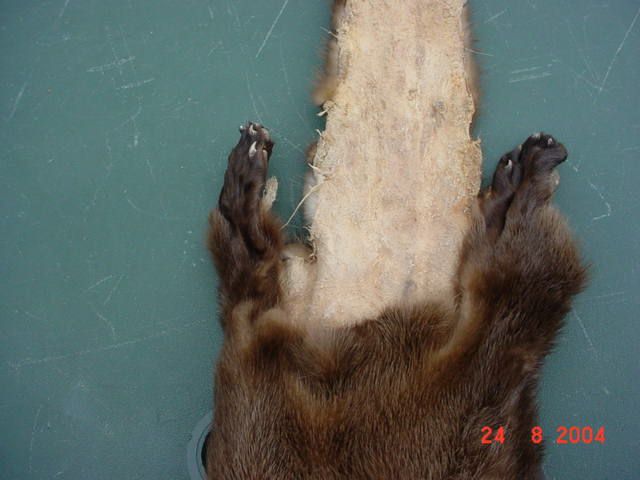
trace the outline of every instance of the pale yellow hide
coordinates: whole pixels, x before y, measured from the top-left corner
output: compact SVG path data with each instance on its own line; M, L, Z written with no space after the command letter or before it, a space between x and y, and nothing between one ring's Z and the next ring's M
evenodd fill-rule
M296 251L286 260L286 307L295 321L320 329L356 323L372 317L389 305L433 300L451 303L453 280L461 242L468 225L468 209L479 188L481 155L478 142L471 139L469 131L474 109L465 71L465 58L470 54L464 44L463 0L349 0L337 23L337 85L332 100L326 102L327 125L319 140L305 201L310 223L310 239L315 250L311 259Z

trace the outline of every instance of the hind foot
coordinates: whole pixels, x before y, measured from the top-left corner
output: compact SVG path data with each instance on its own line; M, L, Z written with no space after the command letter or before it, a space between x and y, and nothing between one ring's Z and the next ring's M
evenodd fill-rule
M532 135L520 146L502 156L495 170L491 186L480 194L480 203L488 233L492 237L497 237L504 227L507 212L518 197L518 208L531 209L546 203L550 198L557 187L559 182L559 176L554 169L567 158L567 152L564 146L553 137L543 133L537 133Z
M240 232L250 250L264 251L264 235L260 233L262 210L262 198L264 194L269 160L274 145L267 130L258 123L248 122L240 127L241 138L230 153L223 187L219 199L219 209L221 213L234 229Z

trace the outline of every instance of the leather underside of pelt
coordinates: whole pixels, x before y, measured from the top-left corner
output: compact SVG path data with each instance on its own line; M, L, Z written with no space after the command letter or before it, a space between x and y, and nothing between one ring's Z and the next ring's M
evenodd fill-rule
M453 300L453 283L461 242L468 227L469 209L479 187L481 167L480 143L471 139L469 131L474 109L464 65L466 55L462 20L463 0L348 0L337 26L337 86L332 99L325 104L328 119L312 161L312 191L306 200L312 203L309 231L315 260L292 256L286 263L285 287L287 307L293 320L313 327L328 328L352 324L377 316L386 306L436 300L450 305Z

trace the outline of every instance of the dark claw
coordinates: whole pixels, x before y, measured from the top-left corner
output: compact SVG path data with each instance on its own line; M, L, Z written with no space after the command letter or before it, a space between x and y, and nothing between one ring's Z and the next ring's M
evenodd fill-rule
M248 122L245 124L240 126L241 139L238 146L244 141L250 151L250 157L253 158L255 153L251 145L255 144L255 151L265 151L266 159L268 160L272 152L273 146L274 144L267 129L264 128L260 123Z

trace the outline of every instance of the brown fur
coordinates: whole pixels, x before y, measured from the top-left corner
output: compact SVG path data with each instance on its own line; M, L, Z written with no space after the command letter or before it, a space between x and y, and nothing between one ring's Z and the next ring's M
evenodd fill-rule
M531 428L537 424L535 396L541 366L575 294L584 286L585 272L570 234L562 218L549 203L555 185L553 168L567 156L563 146L547 135L533 135L522 147L501 158L491 186L480 195L473 226L461 251L456 308L451 311L435 304L400 305L358 325L334 330L322 339L292 325L281 307L280 278L284 243L279 222L270 211L259 206L271 144L265 129L248 123L231 155L218 209L212 212L209 244L220 276L220 298L225 341L215 377L215 414L207 454L208 474L210 479L370 479L537 479L544 446L531 443ZM505 444L481 445L483 426L506 428ZM258 153L248 154L252 142L256 142Z
M346 0L335 0L332 4L331 29L328 33L329 36L324 48L323 63L322 69L317 76L312 94L312 98L315 104L321 107L326 102L332 100L339 83L340 74L338 32L341 25L346 5Z

